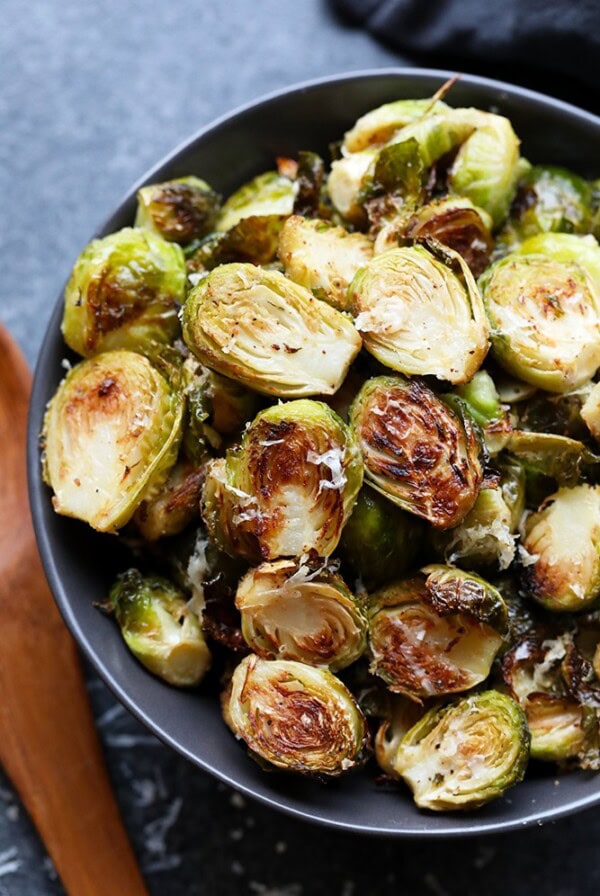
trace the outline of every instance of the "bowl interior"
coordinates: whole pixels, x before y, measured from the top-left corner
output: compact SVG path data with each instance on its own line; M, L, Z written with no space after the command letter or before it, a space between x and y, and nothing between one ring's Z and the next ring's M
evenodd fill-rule
M464 835L513 828L568 813L600 800L600 776L581 773L556 778L552 769L548 775L532 777L503 798L472 814L435 816L416 809L408 795L376 786L372 772L359 774L325 786L305 779L262 772L224 727L214 692L181 693L149 675L127 652L113 622L94 609L93 603L104 598L115 573L128 565L130 558L114 537L97 535L81 523L56 516L40 475L38 438L45 406L65 372L60 362L67 354L60 333L62 295L57 302L37 364L30 409L29 466L31 506L41 555L52 590L66 622L84 652L111 689L156 735L201 767L249 795L294 814L323 823L362 832L404 836ZM327 156L329 143L337 140L359 115L378 105L399 98L431 96L452 73L425 70L393 69L331 78L290 89L243 108L196 135L143 177L97 234L103 235L132 223L135 210L135 193L140 184L193 173L204 178L225 195L259 171L273 167L274 157L312 148ZM554 100L501 83L465 76L454 86L448 99L452 105L473 105L509 116L522 141L523 154L533 161L564 164L587 176L597 176L600 153L600 119Z

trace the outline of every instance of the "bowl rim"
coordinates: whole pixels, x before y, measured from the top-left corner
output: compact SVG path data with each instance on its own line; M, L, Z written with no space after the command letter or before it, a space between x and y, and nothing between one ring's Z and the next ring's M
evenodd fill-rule
M478 822L475 814L462 815L452 827L424 829L382 828L372 824L349 823L288 804L279 796L260 793L189 750L139 706L106 667L87 639L68 599L55 563L44 522L42 507L47 500L39 464L39 426L44 387L42 368L62 315L63 286L56 300L37 356L29 404L27 432L27 470L29 502L37 545L50 589L63 619L79 649L104 683L121 703L160 740L199 768L248 797L292 817L344 832L397 839L422 839L475 836L510 832L556 820L600 803L600 785L596 793L574 799L558 807L530 813L511 819ZM159 176L162 170L173 165L196 142L221 129L240 116L290 96L331 84L389 77L447 80L457 74L451 70L410 66L388 66L377 68L351 70L294 83L259 96L210 121L181 141L143 174L122 196L90 239L103 233L123 207L130 202L139 188ZM466 73L459 76L461 82L529 101L567 114L600 129L600 116L559 99L509 82ZM460 824L463 818L468 824Z

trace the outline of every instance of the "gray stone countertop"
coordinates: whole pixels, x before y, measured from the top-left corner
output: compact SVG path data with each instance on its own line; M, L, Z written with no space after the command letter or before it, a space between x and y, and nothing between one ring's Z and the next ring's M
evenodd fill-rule
M72 0L3 0L0 37L0 314L33 366L52 306L79 250L134 180L167 151L214 117L265 92L299 81L337 71L398 64L403 61L362 33L340 25L319 0L202 0L152 5L141 0L84 2ZM232 893L266 896L386 896L400 893L439 896L545 893L560 896L597 892L600 881L597 845L600 839L600 815L597 811L517 834L432 844L367 840L308 826L246 800L190 765L151 736L116 702L98 679L89 673L88 684L99 731L124 818L152 894L168 896L216 896ZM0 896L56 896L63 892L32 826L6 778L0 774Z

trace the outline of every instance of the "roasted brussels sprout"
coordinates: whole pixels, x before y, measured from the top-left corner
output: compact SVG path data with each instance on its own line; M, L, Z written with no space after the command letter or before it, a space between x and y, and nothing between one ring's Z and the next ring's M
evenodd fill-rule
M314 297L306 288L294 283L278 272L261 269L249 264L228 264L215 269L191 291L183 311L183 328L185 341L192 352L206 365L257 391L272 395L288 397L335 393L361 347L361 340L351 323L344 315Z
M581 415L590 432L596 441L600 443L600 382L593 387L593 388L581 409Z
M134 515L133 520L142 537L148 541L154 541L163 537L176 535L182 531L199 516L199 504L204 476L204 470L188 460L184 458L176 463L165 482L146 499L142 500Z
M527 238L545 232L588 233L592 228L592 188L586 181L564 168L556 166L533 166L520 178L516 195L511 207L509 220L499 236L500 243L504 245L511 251Z
M279 257L284 266L285 274L298 284L312 290L314 295L341 311L347 310L347 299L348 287L357 271L369 261L373 253L373 244L363 233L349 233L343 228L317 218L309 219L294 215L286 220L279 239Z
M184 390L187 402L186 428L184 434L184 448L188 456L195 461L203 461L208 459L207 446L217 450L222 447L223 437L233 436L241 432L243 426L255 416L262 403L261 397L246 388L239 383L202 366L194 358L187 358L183 365Z
M374 164L377 157L377 150L368 149L363 151L350 154L333 162L327 182L327 189L333 205L342 218L354 225L365 224L366 217L362 202L362 190L367 174Z
M382 228L375 241L375 253L377 254L402 244L406 241L433 238L460 254L468 265L475 278L480 275L488 264L493 244L491 233L492 221L487 213L473 205L470 200L463 197L444 197L432 201L413 211L400 215L396 221L392 220Z
M476 808L500 796L510 787L522 780L528 760L529 736L525 716L519 704L510 697L495 690L489 690L465 697L454 703L429 710L406 734L399 746L395 767L412 791L417 807L438 811Z
M519 142L509 120L505 117L476 109L454 109L452 114L462 122L463 126L471 126L473 131L460 147L449 172L448 185L451 191L467 198L490 214L496 227L506 216L515 193L517 181L521 172L519 161Z
M561 665L571 638L570 634L544 640L542 636L531 633L516 644L504 656L502 662L503 677L512 694L519 702L525 711L531 736L531 758L547 761L559 761L575 757L584 751L594 729L594 714L567 693L561 678Z
M574 439L585 439L588 435L588 429L582 415L583 408L593 392L594 384L590 381L572 391L564 393L549 393L537 390L531 395L519 401L513 411L515 418L515 429L527 431L565 436Z
M561 234L545 234L526 241L518 251L493 264L480 278L480 285L490 321L493 350L498 360L509 372L530 383L552 392L566 392L588 381L600 364L600 249L593 238Z
M238 665L233 675L229 704L229 716L234 732L244 740L253 754L277 768L314 775L337 776L362 762L367 736L365 719L351 694L343 684L327 670L314 668L298 662L281 660L263 660L252 654Z
M433 533L433 543L449 563L457 562L466 568L481 569L496 566L501 570L507 569L514 559L516 550L514 534L518 526L525 507L525 476L523 468L517 463L503 462L500 483L496 488L484 488L480 491L474 506L459 525L447 531Z
M185 297L186 270L182 249L150 231L125 228L104 238L92 241L79 256L66 287L62 331L66 344L81 356L89 357L106 350L124 348L143 352L155 343L168 343L178 332L177 312Z
M205 236L213 229L220 205L220 197L205 181L193 176L189 176L158 184L154 184L141 188L138 192L138 205L135 226L151 230L169 241L185 244Z
M495 384L489 373L484 370L479 370L467 384L457 387L455 393L466 403L469 414L480 427L484 428L502 416L503 411Z
M374 749L376 761L383 772L390 778L401 778L396 768L396 760L399 747L405 735L424 714L423 708L413 701L398 695L392 695L389 700L389 710L377 730L374 740Z
M343 530L340 547L342 557L360 578L367 589L371 590L405 573L418 564L424 532L424 527L418 519L390 503L387 499L368 486L363 486L351 515Z
M99 531L114 532L130 519L140 502L162 483L175 462L181 435L184 401L142 355L126 351L113 351L104 353L77 365L67 374L48 406L43 427L44 461L44 478L54 491L53 505L56 512L83 520Z
M519 459L528 473L539 474L554 479L562 485L574 485L580 481L584 473L600 463L600 457L591 452L582 442L563 436L546 433L528 432L513 429L505 446L509 452Z
M451 567L433 565L423 569L422 574L391 584L369 597L369 644L371 655L371 671L383 679L390 690L418 701L427 698L464 691L480 683L488 676L493 661L502 643L507 621L506 607L498 591L479 577Z
M275 261L281 231L287 216L271 214L262 216L256 215L242 218L227 231L217 231L189 245L185 251L190 282L195 286L206 273L219 265L235 262L246 262L258 265L268 265Z
M250 648L262 658L293 660L338 671L349 665L362 655L366 647L367 618L362 608L339 575L325 568L311 570L309 566L290 560L282 560L272 563L265 563L249 571L239 584L236 597L236 605L241 614L243 635Z
M481 446L467 414L462 419L420 381L394 377L377 377L367 381L352 404L350 420L362 451L368 483L402 508L426 519L436 527L447 528L457 525L473 507L482 483Z
M600 595L600 487L582 484L572 488L561 488L547 499L537 512L526 518L523 545L529 561L522 571L522 584L528 594L550 611L579 611L590 607Z
M131 569L120 575L110 592L109 603L114 613L126 644L137 659L150 671L170 684L183 687L198 685L210 667L211 655L204 638L198 617L191 611L183 594L167 579L151 576L144 577L137 569Z
M431 375L455 383L466 383L481 365L488 348L488 325L480 295L467 265L457 253L445 248L446 264L422 246L390 250L374 257L365 267L358 271L349 288L350 307L355 317L355 325L363 337L365 346L379 361L392 369L406 374ZM456 265L457 274L453 271L451 265Z
M241 187L224 203L216 222L216 229L220 231L228 231L233 227L243 218L288 215L292 214L294 204L295 188L293 181L287 177L279 175L276 171L269 171L259 175Z
M318 154L308 151L299 151L295 177L295 195L293 209L294 215L299 215L312 217L327 216L331 213L324 200L323 190L325 179L325 165L323 160Z
M426 114L434 111L438 114L449 108L442 102L427 98L418 100L400 100L385 104L370 111L358 119L352 128L344 136L343 149L349 153L355 153L369 148L384 145L390 141L396 133L409 124L422 118Z
M228 450L226 459L209 464L203 498L203 514L210 533L224 550L254 560L258 558L298 557L311 551L322 557L328 557L337 546L343 527L351 512L362 482L362 464L356 440L348 426L324 403L306 400L299 400L273 406L260 413L244 433L240 447Z

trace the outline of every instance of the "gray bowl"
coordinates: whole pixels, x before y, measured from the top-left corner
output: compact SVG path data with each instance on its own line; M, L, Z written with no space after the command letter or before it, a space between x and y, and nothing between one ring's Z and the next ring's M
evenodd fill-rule
M50 494L40 477L38 437L46 404L65 372L60 362L68 354L60 334L62 296L58 298L38 360L30 407L28 457L31 508L41 557L59 609L81 649L113 692L151 731L198 766L251 797L304 819L356 832L404 837L440 837L514 829L564 815L600 802L600 776L580 772L557 777L552 767L547 774L534 774L503 798L474 813L438 815L418 811L408 794L378 787L371 769L326 786L301 778L263 772L224 727L214 691L180 692L152 677L128 653L113 622L92 606L104 597L115 573L128 565L128 557L115 538L96 534L83 524L57 516L51 508ZM274 156L293 154L302 149L315 149L327 156L328 144L338 139L359 115L378 105L399 98L431 96L452 73L431 70L393 69L337 76L292 87L247 105L199 132L151 170L133 188L96 235L105 235L133 222L136 190L143 184L196 172L226 195L256 173L272 167ZM509 116L523 143L523 154L534 161L563 164L586 176L599 176L600 119L565 103L511 85L466 75L452 90L450 100L453 105L473 105Z

